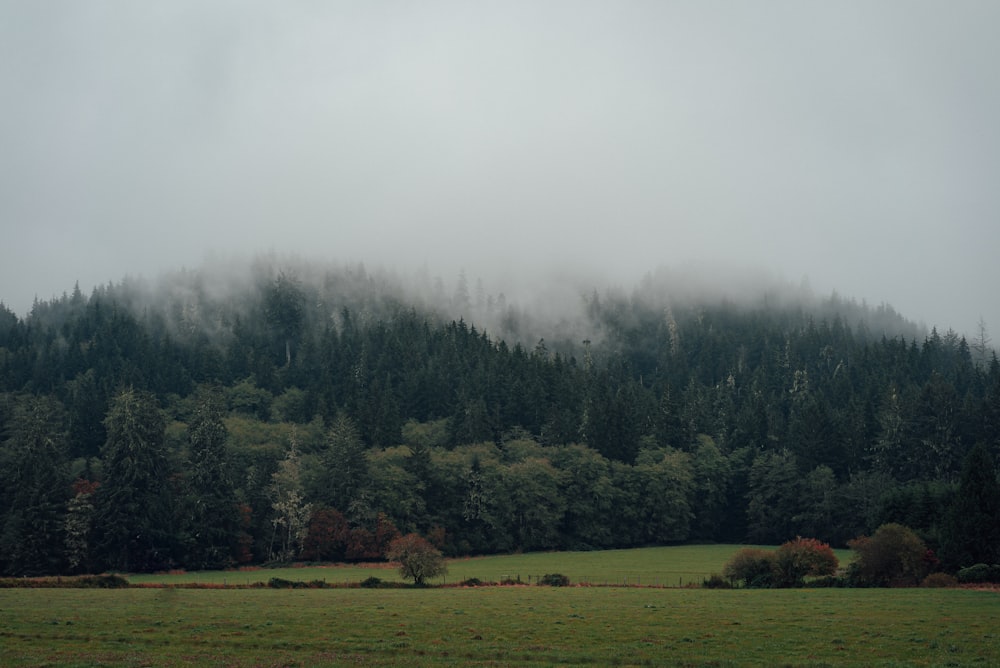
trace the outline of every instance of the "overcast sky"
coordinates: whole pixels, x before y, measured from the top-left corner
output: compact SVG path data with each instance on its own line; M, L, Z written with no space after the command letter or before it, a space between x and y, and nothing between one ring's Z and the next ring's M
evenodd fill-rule
M286 252L391 267L428 267L435 273L540 275L546 266L590 271L628 284L657 266L765 270L797 283L805 277L816 292L889 303L909 319L972 334L981 315L1000 341L1000 73L1000 3L989 0L604 1L400 2L0 1L0 299L22 316L34 300L123 278L200 265L208 253Z

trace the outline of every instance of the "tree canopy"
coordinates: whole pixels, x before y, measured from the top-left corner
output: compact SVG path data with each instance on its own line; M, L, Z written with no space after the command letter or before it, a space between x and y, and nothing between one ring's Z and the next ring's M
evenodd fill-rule
M804 534L837 546L888 523L906 524L957 569L971 559L997 559L997 540L982 530L994 509L1000 436L1000 363L953 332L922 331L885 306L873 308L840 299L779 299L766 295L756 304L672 297L668 288L647 281L633 292L584 293L575 314L552 319L478 286L475 300L460 285L453 296L431 280L409 283L359 267L326 268L305 264L279 269L265 262L225 290L197 271L166 278L154 288L131 280L37 303L25 319L0 309L0 454L3 458L0 568L14 574L109 568L205 567L319 555L348 559L380 557L395 532L432 536L446 555L541 549L623 547L693 540L782 543Z

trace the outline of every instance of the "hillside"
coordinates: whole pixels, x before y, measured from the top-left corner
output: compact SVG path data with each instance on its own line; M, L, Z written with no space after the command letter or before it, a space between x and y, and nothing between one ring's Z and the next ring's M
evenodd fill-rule
M802 534L840 544L889 520L909 524L951 561L969 558L944 520L958 503L963 462L979 442L996 458L1000 420L1000 368L986 337L971 343L953 333L925 332L886 305L872 307L771 282L709 287L660 270L630 291L581 284L537 286L538 299L505 295L461 274L450 286L426 273L410 278L356 266L333 266L260 258L243 266L184 271L152 281L134 279L37 303L25 319L0 306L0 425L3 435L0 570L15 575L105 569L201 568L270 560L374 558L395 531L425 533L450 554L621 547L690 541L777 542Z

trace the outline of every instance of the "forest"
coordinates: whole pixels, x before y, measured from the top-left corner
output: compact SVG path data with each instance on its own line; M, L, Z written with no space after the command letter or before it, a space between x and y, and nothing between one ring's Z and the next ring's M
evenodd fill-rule
M984 325L974 339L917 326L891 309L774 285L737 298L672 290L670 274L651 274L634 288L575 288L551 305L520 303L460 275L449 286L424 272L413 278L341 265L260 257L241 268L184 270L150 281L133 278L36 302L24 318L0 305L0 573L11 575L221 568L252 564L380 559L393 537L419 532L448 555L563 549L582 550L693 542L776 544L804 535L840 546L891 521L913 528L948 568L1000 562L1000 494L994 462L1000 452L1000 366Z

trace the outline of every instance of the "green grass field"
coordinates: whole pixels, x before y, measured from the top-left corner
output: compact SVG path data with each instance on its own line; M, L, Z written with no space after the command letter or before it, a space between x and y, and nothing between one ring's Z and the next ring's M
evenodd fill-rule
M488 582L520 578L524 583L547 573L560 573L569 577L572 583L623 585L680 586L700 583L712 573L721 573L723 566L741 546L729 545L695 545L584 552L555 552L492 556L449 560L447 576L431 579L430 584L456 583L473 578ZM395 569L380 564L372 566L325 566L237 571L222 571L128 576L131 583L179 584L199 583L244 585L265 582L273 577L301 581L321 580L332 584L357 583L373 575L387 581L400 581ZM850 551L836 551L843 566L850 560Z
M740 546L720 545L595 552L543 553L451 560L448 583L475 577L487 581L563 572L575 583L641 586L513 587L366 589L185 589L181 588L85 589L0 589L0 666L185 666L458 665L909 666L1000 666L1000 591L893 589L708 590L676 587L716 573ZM385 580L399 580L395 569L354 566L274 569L129 577L135 584L247 584L277 577L299 581L358 582L374 574ZM843 564L850 555L837 553Z
M587 587L524 587L414 589L218 590L164 589L89 590L0 590L0 648L3 666L90 665L157 666L211 665L248 666L391 665L617 665L754 666L796 665L1000 666L1000 596L996 592L926 589L884 590L717 590Z

